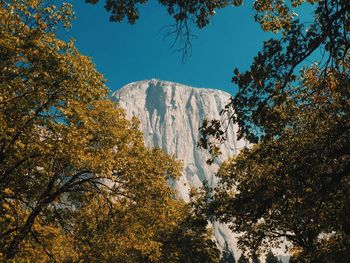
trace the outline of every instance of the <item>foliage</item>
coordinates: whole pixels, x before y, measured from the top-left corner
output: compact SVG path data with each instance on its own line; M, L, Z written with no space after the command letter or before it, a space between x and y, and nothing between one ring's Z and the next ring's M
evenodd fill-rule
M163 255L160 262L199 262L197 263L206 262L219 262L220 258L220 252L215 241L213 239L213 234L210 228L208 228L208 222L204 216L198 213L196 209L190 205L184 211L178 225L170 232L163 237L164 242L163 245Z
M73 14L69 5L64 4L59 8L53 5L45 5L39 0L13 0L0 2L0 153L0 260L40 262L56 261L123 262L127 259L133 262L159 262L170 250L180 258L207 257L204 262L217 262L219 253L215 243L210 239L210 232L204 219L199 220L188 206L175 199L175 195L167 185L167 180L176 178L180 175L181 165L158 149L147 149L144 145L137 120L126 120L124 111L108 100L108 90L105 86L103 76L97 72L90 59L81 55L74 46L73 41L65 42L56 38L55 33L59 28L69 27ZM188 247L181 247L183 241ZM171 262L179 262L177 257Z
M166 7L168 14L173 17L176 22L195 21L196 25L200 28L205 27L209 22L210 17L215 14L213 10L223 8L229 5L241 5L243 1L235 0L228 0L211 1L207 0L201 1L196 0L194 1L179 1L159 0L158 2L162 5ZM122 1L115 0L110 1L106 1L105 8L107 11L111 13L110 20L114 22L118 22L123 21L126 17L129 23L134 24L138 20L139 16L139 12L137 6L149 2L146 0L139 0L135 1L121 0ZM96 4L100 0L85 0L87 3Z
M255 1L255 5L262 8L264 15L256 18L266 30L282 30L281 38L266 40L261 52L256 56L250 69L242 73L235 69L233 81L240 88L230 103L222 111L223 120L214 120L205 122L201 129L203 137L200 142L202 147L210 150L214 157L219 153L217 144L225 141L225 130L227 119L238 123L240 127L239 138L243 137L256 144L250 149L244 149L239 156L228 161L221 168L219 175L221 181L207 200L209 215L229 224L235 232L241 233L240 246L254 251L263 252L271 246L277 246L286 239L291 243L290 248L297 262L346 262L350 256L349 207L349 183L350 145L349 140L350 110L350 74L349 54L350 2L341 0L333 1L307 1L315 5L313 21L304 25L297 17L288 17L288 12L280 11L277 5L284 6L288 1ZM322 56L317 63L307 65L308 59L313 57L316 52L321 52ZM266 7L267 2L276 4L276 12ZM291 5L298 5L305 1L291 1Z
M243 233L240 245L254 250L258 247L276 246L285 238L293 244L294 249L299 248L299 256L307 261L323 262L320 258L326 258L330 262L330 258L334 257L334 262L342 262L349 257L349 233L348 229L349 209L349 167L350 163L349 120L349 90L348 79L334 78L330 72L328 84L322 94L318 75L320 71L315 68L304 70L302 85L299 90L299 101L289 101L284 113L290 120L289 125L277 136L265 139L250 149L243 150L238 157L228 161L221 168L219 175L221 180L210 201L210 211L224 222L231 223L234 231Z
M91 262L189 262L218 262L219 252L216 244L212 239L211 231L207 227L208 223L205 219L201 219L195 213L191 207L173 198L173 194L166 185L165 181L159 183L160 178L164 180L163 172L173 166L171 159L161 154L161 150L152 150L139 153L132 152L133 158L124 163L125 171L118 171L128 179L127 186L133 188L132 192L128 189L120 200L115 200L111 203L103 199L97 200L80 210L76 219L79 223L74 233L74 245L79 253L79 260ZM150 176L147 180L139 178ZM133 189L139 186L139 190ZM150 162L145 164L145 160ZM131 193L134 196L130 198Z
M261 263L261 262L258 255L256 253L252 253L252 263Z
M287 262L292 263L296 263L297 262L294 256L292 255L289 259L289 261Z
M172 231L181 219L181 214L185 207L178 201L174 200L172 191L167 187L165 173L174 167L174 162L159 150L148 150L133 146L127 156L118 156L120 164L116 166L119 179L115 181L118 185L118 193L112 200L102 197L93 199L87 196L87 204L83 205L74 218L76 225L72 234L74 238L74 245L79 255L79 260L91 262L122 262L126 260L134 262L157 262L162 254L163 240L159 236Z
M106 100L107 93L102 76L97 73L89 59L80 55L74 47L72 42L66 43L55 38L53 32L55 27L68 26L73 13L68 5L64 5L59 9L53 6L43 7L38 11L39 1L1 1L1 37L0 48L1 56L0 69L1 75L0 94L0 125L1 129L0 156L0 193L2 214L1 221L1 251L8 258L13 258L24 239L37 240L40 246L43 237L52 238L47 231L55 230L58 223L57 215L65 212L64 200L60 197L75 190L88 191L93 189L101 178L111 178L109 170L113 162L112 145L127 142L127 134L122 129L133 130L130 124L124 120L123 113ZM101 130L101 135L95 134L94 129Z
M279 263L280 261L273 253L271 250L269 250L265 257L265 263Z
M178 164L159 151L145 149L135 121L127 121L122 110L109 101L103 77L97 72L89 59L79 54L73 43L59 40L53 35L59 27L69 27L73 14L68 4L58 8L52 5L44 6L40 0L0 1L0 212L0 258L42 261L57 258L73 261L80 260L97 261L101 259L117 261L126 256L133 261L158 261L167 257L175 262L193 257L191 250L209 262L218 260L218 253L210 239L202 212L185 213L184 205L172 199L173 194L165 184L167 178L178 175ZM350 156L349 131L349 63L350 2L346 0L313 0L267 1L254 1L255 17L264 30L281 33L279 38L266 41L261 52L256 56L250 69L243 73L235 70L233 80L240 90L222 112L223 120L207 121L202 128L201 146L210 150L214 157L219 153L216 143L224 141L226 120L238 122L241 136L257 144L223 165L219 174L221 181L213 193L205 196L203 206L210 215L230 224L233 230L241 233L240 246L259 252L286 239L290 242L294 258L299 262L345 262L350 258L349 171ZM240 5L243 1L159 1L176 21L174 32L177 37L185 34L185 47L189 44L190 25L192 21L200 28L206 26L215 10L230 5ZM113 1L106 1L106 9L112 13L112 21L122 21L126 16L131 24L138 19L137 5L147 1ZM294 13L294 9L304 3L314 4L314 14L312 23L303 24ZM302 68L316 52L322 52L322 57L317 64ZM189 243L190 251L181 246L181 239Z
M238 263L249 263L249 261L247 257L243 254L242 254L238 260Z
M299 81L298 74L299 70L311 60L315 61L316 66L321 70L318 75L320 82L320 93L329 83L328 75L335 72L339 81L343 81L349 73L348 65L350 42L350 21L349 17L350 9L350 1L342 0L331 1L325 0L311 0L309 1L255 1L254 5L258 9L257 20L265 30L281 30L280 38L273 38L264 42L262 50L255 57L250 69L245 72L241 72L237 69L234 70L233 82L237 85L239 90L222 112L223 120L217 120L207 121L202 127L202 135L201 146L211 151L214 156L218 154L215 142L221 143L225 136L226 119L237 122L240 128L239 139L244 137L255 143L266 137L278 136L281 130L290 124L289 116L285 114L284 108L288 106L288 100L298 100L299 90L294 88ZM314 5L313 21L306 23L299 20L299 16L293 15L293 9L304 2L308 2ZM289 2L292 7L287 7Z

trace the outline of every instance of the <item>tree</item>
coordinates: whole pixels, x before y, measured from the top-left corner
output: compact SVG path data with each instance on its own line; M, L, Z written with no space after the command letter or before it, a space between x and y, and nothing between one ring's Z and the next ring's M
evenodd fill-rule
M252 256L252 263L261 263L261 262L258 255L255 253L253 253Z
M126 185L123 196L111 203L102 198L97 199L80 209L76 218L77 226L72 234L74 247L79 255L77 259L90 262L123 262L127 261L136 262L219 262L219 251L216 244L212 239L211 231L207 228L208 222L196 215L190 206L174 198L174 194L167 186L164 175L164 171L169 171L169 167L174 167L174 161L167 156L158 149L150 150L134 148L131 159L121 158L124 165L120 165L119 173L128 181L120 180L121 183ZM142 179L146 174L148 179Z
M159 149L146 149L136 119L126 120L124 111L108 99L108 90L104 84L104 79L96 70L90 59L81 55L74 46L74 42L65 42L56 38L55 33L59 27L68 27L73 14L69 5L65 4L58 8L53 5L43 5L42 0L1 1L0 52L0 213L0 259L4 261L65 262L87 261L92 262L158 262L165 258L169 262L181 262L193 260L197 262L219 262L219 251L207 227L208 223L189 206L175 199L175 194L166 183L170 179L175 179L180 175L181 165Z
M197 263L206 262L220 262L220 252L215 241L213 239L213 234L210 228L207 227L208 223L205 217L197 213L195 208L188 206L189 212L185 211L180 218L179 223L173 230L167 233L162 237L163 241L163 255L160 262L199 262Z
M2 213L1 222L1 249L6 258L13 258L24 239L41 240L37 232L40 228L44 233L57 218L56 214L65 210L60 198L64 193L68 195L76 189L92 190L101 179L111 177L106 168L112 164L113 155L109 148L119 141L128 140L121 130L133 130L132 126L123 117L123 113L106 100L107 93L102 76L97 73L89 59L80 55L72 44L55 39L52 31L54 27L68 27L72 13L69 5L63 5L61 9L50 7L38 9L39 1L15 1L7 2L1 1L1 60L0 65L1 79L0 92L1 96L0 115L1 128L0 157L0 196ZM93 129L98 129L102 135L97 135ZM116 125L120 126L120 130L112 127ZM107 123L103 128L102 123Z
M269 250L265 257L265 262L268 263L278 263L280 262L279 259L275 256L271 250Z
M234 263L236 262L233 252L229 249L227 241L225 241L224 250L223 248L222 255L220 261L222 263Z
M289 261L287 262L292 263L296 263L297 262L294 256L292 255L289 259Z
M216 144L224 139L225 135L226 120L237 122L240 128L239 139L244 137L255 143L267 137L277 135L288 123L288 119L283 110L286 106L287 101L291 99L297 99L299 90L294 88L300 80L300 70L303 66L310 65L309 60L313 60L320 70L317 75L320 81L319 94L327 87L327 77L329 73L336 71L339 81L346 81L348 73L349 41L350 36L348 15L350 11L350 5L348 1L340 0L334 1L321 0L317 1L255 1L254 6L257 12L256 19L261 25L264 30L282 32L281 38L272 38L264 43L262 49L255 58L249 70L241 73L238 69L234 69L234 76L232 80L237 86L239 90L222 112L223 120L213 120L205 122L201 129L203 137L200 142L202 147L210 150L214 155L218 154ZM298 16L293 10L304 2L309 2L316 5L313 9L313 21L306 23L302 21L302 15ZM322 53L321 57L312 58L318 52Z
M158 262L164 252L164 235L175 230L182 218L186 206L174 198L174 194L166 184L166 173L171 171L176 163L158 149L149 150L145 148L133 147L130 151L130 156L120 156L118 168L119 179L118 194L113 201L102 197L98 198L89 197L87 202L79 209L74 217L75 225L73 233L73 242L79 260L91 262L125 262L125 260L135 262Z
M238 260L238 263L249 263L249 261L245 256L243 253Z
M313 21L304 25L298 17L289 16L291 9L286 7L287 1L254 2L263 12L257 19L265 30L281 30L281 37L266 41L261 52L256 56L250 69L245 72L234 71L233 81L240 89L222 112L223 119L206 121L201 128L203 136L200 142L202 147L210 150L214 157L220 153L218 144L224 140L227 120L237 122L240 127L239 137L243 137L255 144L252 148L243 150L240 155L223 165L219 174L221 181L209 199L209 215L214 215L223 222L231 223L233 231L244 233L240 241L240 246L249 248L254 251L256 247L265 248L278 245L284 238L290 241L296 257L304 262L345 262L349 255L348 209L349 203L349 157L350 153L349 130L350 63L349 18L350 6L348 1L311 1L315 4ZM308 60L316 52L321 52L322 56L316 59L318 63L307 65ZM297 5L304 1L291 1L292 5ZM270 8L276 3L275 12Z
M53 5L45 5L40 1L13 0L1 1L0 10L1 17L0 38L0 190L0 256L1 260L30 261L74 261L86 258L94 262L112 258L121 259L123 254L139 260L157 261L161 257L164 240L158 237L175 230L185 214L186 208L181 202L174 199L174 194L167 185L167 179L179 177L181 165L158 149L148 150L144 145L137 120L126 121L124 111L108 100L108 92L102 75L98 73L89 58L82 56L76 49L73 42L65 42L55 38L55 30L61 27L68 27L73 14L69 5L64 4L59 8Z
M221 167L219 174L221 181L209 201L211 211L224 222L230 222L233 230L244 234L239 245L249 247L254 250L257 245L262 247L277 246L285 238L291 242L295 249L299 250L299 257L310 262L322 262L325 257L328 262L345 262L349 255L348 209L349 203L349 124L349 107L346 102L349 98L347 80L342 81L329 72L326 88L320 94L320 81L325 81L318 78L318 69L312 68L304 71L303 87L295 88L301 98L295 101L289 100L283 112L289 119L287 127L277 136L266 138L249 149L243 150L239 156L229 161ZM317 94L312 97L308 94ZM333 87L327 91L328 87Z

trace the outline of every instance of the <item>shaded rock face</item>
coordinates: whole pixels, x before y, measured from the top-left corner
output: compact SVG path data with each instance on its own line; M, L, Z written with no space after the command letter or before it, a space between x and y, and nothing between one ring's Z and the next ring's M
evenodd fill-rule
M209 157L207 152L198 148L197 143L200 137L199 128L204 119L218 118L220 112L229 101L230 97L228 93L219 90L195 88L176 83L157 80L147 80L128 84L113 94L112 98L119 103L120 106L126 110L128 118L136 116L140 119L140 127L143 133L144 139L147 147L158 147L163 149L167 153L182 161L184 166L183 176L177 181L171 183L172 187L176 190L179 197L186 201L189 200L189 189L192 187L198 187L202 186L202 182L206 180L210 186L214 186L217 182L215 175L221 162L229 157L237 154L239 150L246 146L246 142L242 140L238 141L236 136L238 128L236 125L230 125L228 129L228 137L226 142L221 148L222 155L218 161L210 166L205 162ZM221 224L215 223L214 228L215 236L222 247L226 240L237 256L235 238L226 226Z

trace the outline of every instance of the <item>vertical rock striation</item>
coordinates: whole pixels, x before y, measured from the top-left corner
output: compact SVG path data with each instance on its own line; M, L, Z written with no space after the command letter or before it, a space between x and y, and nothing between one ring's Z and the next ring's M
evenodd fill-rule
M215 176L221 162L231 156L236 155L241 148L245 147L246 142L242 140L238 141L236 135L238 127L232 124L228 128L228 137L226 142L221 149L222 154L220 158L217 162L210 166L205 162L209 157L207 152L198 148L197 144L199 137L199 127L204 119L218 118L220 112L229 101L230 97L228 93L222 91L211 89L195 88L176 83L157 80L147 80L128 84L113 94L112 98L118 102L126 111L128 117L137 116L140 120L140 127L143 133L145 142L148 147L158 147L163 149L167 153L175 156L176 159L182 160L184 167L183 176L177 181L172 183L172 187L176 190L179 197L186 201L190 200L188 194L190 187L197 187L202 186L202 181L206 180L210 186L216 185L217 179ZM221 224L214 224L215 236L221 246L223 246L226 239L231 248L237 253L235 240L232 234L226 226Z

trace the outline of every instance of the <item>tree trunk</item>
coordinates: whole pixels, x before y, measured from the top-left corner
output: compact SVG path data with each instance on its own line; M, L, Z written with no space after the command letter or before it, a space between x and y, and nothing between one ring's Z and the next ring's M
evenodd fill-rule
M10 259L14 258L15 255L18 248L20 244L31 230L35 220L39 213L41 212L45 205L46 204L42 203L33 210L27 219L25 224L24 225L20 230L18 234L14 237L6 251L6 254L5 259L9 260Z

